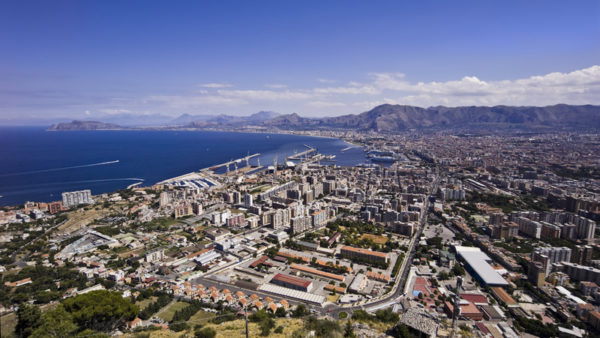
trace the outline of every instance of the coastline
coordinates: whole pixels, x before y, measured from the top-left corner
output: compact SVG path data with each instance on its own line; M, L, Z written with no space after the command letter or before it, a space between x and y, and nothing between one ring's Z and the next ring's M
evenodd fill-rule
M307 137L304 142L323 150L325 154L336 154L339 160L342 149L346 147L355 147L355 145L349 142L346 138L329 135L322 135L318 132L303 132L275 130L269 131L262 130L214 129L209 130L199 129L147 129L99 130L107 133L96 133L96 136L84 136L89 134L87 133L78 133L79 136L69 136L68 139L88 139L92 138L101 139L113 139L111 131L169 131L173 132L182 131L190 132L194 131L217 135L221 133L240 134L239 139L244 141L244 135L258 135L253 137L249 136L254 139L263 139L267 136L271 135L271 140L276 135L287 135L293 137ZM146 187L150 187L155 184L192 173L199 172L198 168L211 167L226 162L220 157L213 157L212 153L208 153L201 161L208 161L195 168L191 168L183 162L171 161L173 165L172 168L180 168L184 170L175 173L162 170L166 175L161 175L161 170L152 170L156 174L150 175L146 175L143 182L133 182L118 187L113 184L107 189L106 185L97 188L95 184L89 186L95 193L94 195L113 192L120 189L128 189ZM59 195L61 190L66 191L88 188L87 186L76 187L57 185L61 182L61 178L56 177L51 179L57 183L50 189L44 189L32 194L28 192L15 194L13 191L17 191L18 186L16 182L10 186L5 186L7 192L11 192L11 196L7 201L6 197L7 193L1 200L8 204L0 203L2 205L10 206L19 205L28 200L47 202L54 201ZM282 156L289 156L293 154L293 146L287 146L287 142L298 143L302 143L301 139L297 141L276 141L273 149L266 152L262 150L263 156L260 161L264 164L271 160L272 157L278 156L281 161ZM349 155L343 156L341 161L336 164L346 166L361 163L364 157L359 155L356 151ZM119 134L115 133L115 138L125 137L131 139L138 139L134 134L125 133ZM252 143L248 143L250 153L261 149L260 145L256 147ZM120 177L119 174L112 174L115 178L126 177L138 177L133 173L127 173ZM220 148L230 149L234 152L237 152L237 146L230 146L226 143ZM90 177L101 175L104 169L95 171ZM48 129L41 126L36 129L43 134ZM228 139L235 139L239 136L229 134ZM98 130L78 130L79 131L93 132ZM55 167L61 167L61 159ZM87 163L84 158L81 158L82 163ZM308 138L316 140L314 144ZM110 180L114 177L102 177ZM19 133L19 126L14 129ZM69 150L65 150L61 153L66 154ZM247 155L240 152L240 157ZM76 135L75 133L66 133L64 134ZM148 136L143 136L142 140L148 138ZM79 155L75 154L75 158L79 158ZM47 170L47 168L42 168L38 170ZM135 162L135 157L130 159ZM243 153L247 153L245 147ZM31 183L33 189L35 183ZM162 138L169 138L169 136L165 136ZM282 148L278 149L280 143ZM56 137L51 136L52 140ZM128 134L132 136L124 136ZM338 140L342 142L337 143ZM8 166L6 170L8 173ZM89 133L91 135L95 133ZM212 138L212 136L206 136Z

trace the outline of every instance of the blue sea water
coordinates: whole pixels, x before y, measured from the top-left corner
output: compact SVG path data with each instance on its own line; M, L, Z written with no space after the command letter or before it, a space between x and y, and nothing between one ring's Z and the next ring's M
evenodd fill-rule
M292 135L193 131L75 131L49 132L39 127L0 127L0 206L21 204L27 201L60 201L62 192L91 188L92 194L111 192L137 182L148 185L173 177L255 153L261 153L260 160L261 165L271 165L275 156L282 162L286 156L306 150L305 145L317 148L320 153L327 155L336 155L335 164L342 166L354 165L366 162L362 148L355 148L342 152L341 150L349 146L346 142L336 139ZM250 161L251 166L256 164L256 157Z

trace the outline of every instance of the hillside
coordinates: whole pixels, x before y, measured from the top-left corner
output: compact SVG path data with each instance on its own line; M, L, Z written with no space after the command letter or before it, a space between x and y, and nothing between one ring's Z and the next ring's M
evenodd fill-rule
M542 107L517 107L505 106L483 107L446 107L442 106L426 108L402 105L394 105L384 104L376 107L369 111L356 115L351 114L342 116L318 119L310 119L301 117L296 114L283 115L265 122L265 125L282 129L348 129L365 131L393 132L414 129L483 129L487 127L496 128L518 128L529 129L553 127L574 129L583 128L600 128L600 106L584 105L585 106L558 105Z
M75 121L64 123L60 123L52 125L48 130L53 131L83 130L120 130L125 128L120 126L116 124L107 123L96 121L85 121L73 120Z

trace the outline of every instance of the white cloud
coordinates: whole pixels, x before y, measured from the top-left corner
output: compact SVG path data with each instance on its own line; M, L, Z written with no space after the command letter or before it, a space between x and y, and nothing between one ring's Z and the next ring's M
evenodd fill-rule
M345 103L341 102L318 101L317 101L312 101L307 104L310 106L320 108L324 108L341 107L345 107L346 105Z
M276 84L265 84L265 87L272 89L284 89L288 87L286 84L280 84L274 83Z
M218 94L222 96L227 97L251 100L267 101L282 100L303 100L312 98L310 94L302 91L295 91L287 90L283 91L265 90L217 90Z
M219 105L236 106L249 103L244 100L216 95L187 95L189 96L181 95L166 95L160 96L151 96L146 98L145 103L150 104L161 103L169 107L176 108L188 108L199 107L209 105Z
M100 109L98 110L99 112L111 115L127 113L131 113L131 111L127 109L105 108L107 109ZM86 110L86 115L89 115L87 111Z
M231 84L223 83L205 83L207 84L202 84L201 87L208 88L218 89L221 88L228 88L233 86Z
M380 93L380 90L374 87L369 85L364 85L366 86L362 86L356 87L357 86L347 87L331 87L317 88L313 89L313 92L318 95L320 94L331 95L339 94L350 95L361 95L365 94L370 95L376 95Z
M335 80L323 78L319 78L318 77L317 82L327 84L332 84L338 82Z
M415 105L425 107L439 105L454 106L477 105L550 105L559 103L576 104L600 104L600 65L565 73L557 72L513 80L487 81L475 75L470 75L451 81L411 82L403 73L368 73L367 81L359 82L353 81L344 86L331 86L297 89L277 84L264 85L269 89L250 88L235 90L212 85L212 91L202 90L183 95L151 96L142 101L146 105L160 103L169 108L195 108L207 106L208 108L227 112L232 110L225 107L237 107L236 110L253 111L268 109L284 113L298 111L305 115L326 113L332 115L362 112L382 103Z

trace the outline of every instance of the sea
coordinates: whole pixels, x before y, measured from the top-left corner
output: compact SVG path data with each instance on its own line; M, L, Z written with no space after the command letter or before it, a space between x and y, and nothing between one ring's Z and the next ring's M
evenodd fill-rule
M336 155L333 162L324 162L342 166L352 166L368 162L362 148L356 147L345 150L351 145L339 139L295 135L275 134L195 131L48 131L43 127L0 127L0 206L20 205L27 201L41 201L45 202L61 200L61 192L90 189L93 195L115 191L139 182L143 186L150 186L160 181L257 153L261 154L258 158L262 166L273 165L275 157L280 164L289 156L307 150L306 145L315 148L324 155ZM252 158L249 165L257 165L258 159Z

